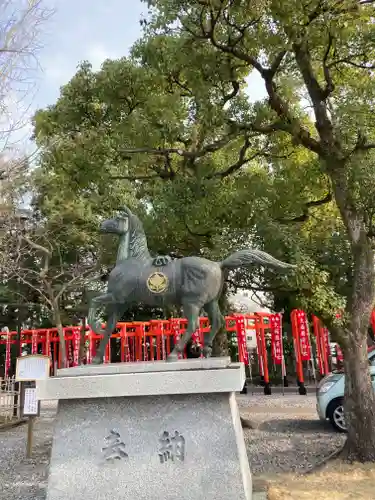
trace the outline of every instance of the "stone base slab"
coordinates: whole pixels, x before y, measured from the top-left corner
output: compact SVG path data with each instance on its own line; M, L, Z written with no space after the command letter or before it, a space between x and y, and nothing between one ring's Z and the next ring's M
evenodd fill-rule
M115 363L109 363L101 365L92 364L75 367L59 369L56 374L60 377L66 377L88 375L92 375L134 373L147 373L154 372L177 371L193 370L222 369L232 365L230 357L210 357L212 358L183 359L176 361L153 361L137 362Z
M47 500L252 500L251 478L235 394L195 394L87 399L59 401L50 466ZM164 437L169 437L171 446L160 440ZM172 439L177 431L178 439Z
M59 376L37 381L37 396L39 400L66 400L88 398L159 395L213 393L227 393L242 390L245 382L245 371L243 363L233 363L226 366L227 362L226 358L213 358L202 368L202 360L188 360L188 363L174 363L182 365L180 369L172 371L169 369L170 363L166 362L157 362L153 371L151 363L129 363L119 363L115 365L102 365L90 367L87 373L84 367L63 370L59 372ZM64 374L70 371L69 377ZM141 371L144 365L146 371ZM60 375L63 371L64 375Z

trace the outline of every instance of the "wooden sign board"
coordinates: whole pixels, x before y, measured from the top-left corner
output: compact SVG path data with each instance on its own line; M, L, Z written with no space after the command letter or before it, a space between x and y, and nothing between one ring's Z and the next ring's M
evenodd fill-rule
M23 405L22 412L24 416L40 416L40 401L37 400L36 389L35 387L25 387L24 391L23 400Z
M40 355L29 355L25 356L19 357L18 356L16 366L16 381L32 381L41 380L45 379L49 377L50 367L50 359L48 356Z
M246 336L246 341L247 349L249 350L257 348L256 330L248 328L248 329L245 330Z

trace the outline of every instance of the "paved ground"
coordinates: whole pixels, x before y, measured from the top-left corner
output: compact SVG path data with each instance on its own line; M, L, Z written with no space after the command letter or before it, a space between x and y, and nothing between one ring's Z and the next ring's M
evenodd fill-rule
M343 443L344 437L334 432L328 424L321 423L316 416L314 395L302 396L292 394L267 396L250 394L239 396L238 401L242 416L252 421L257 428L244 431L256 491L262 490L263 479L278 472L295 471L310 468ZM26 434L26 426L21 426L13 429L0 432L0 500L45 500L45 493L55 405L44 405L41 416L35 427L35 443L33 457L30 461L25 458Z

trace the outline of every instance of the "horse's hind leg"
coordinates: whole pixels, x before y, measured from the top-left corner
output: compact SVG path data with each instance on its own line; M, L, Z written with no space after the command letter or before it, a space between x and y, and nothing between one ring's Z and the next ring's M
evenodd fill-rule
M185 304L183 307L184 315L188 321L187 328L183 336L179 340L170 354L167 359L167 361L174 361L178 359L178 354L182 353L186 345L191 338L192 334L196 331L199 325L199 315L201 308L200 306L189 304Z
M204 336L204 345L203 354L206 358L210 356L212 351L212 345L218 331L223 326L225 322L220 310L217 300L214 300L204 305L204 309L208 316L210 322L211 328L209 332Z

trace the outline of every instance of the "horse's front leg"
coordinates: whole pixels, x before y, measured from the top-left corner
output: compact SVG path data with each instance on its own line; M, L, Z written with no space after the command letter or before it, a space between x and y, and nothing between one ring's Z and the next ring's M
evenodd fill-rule
M103 337L100 342L99 347L94 358L92 362L94 364L102 364L104 359L104 353L112 333L115 329L120 315L120 308L115 304L110 305L112 306L108 306L108 318L107 322L106 327L103 333Z
M184 315L188 321L187 328L183 336L181 336L179 340L174 347L173 351L169 355L167 358L167 361L174 361L178 360L178 355L184 351L186 345L191 338L192 334L196 331L198 327L199 315L201 307L195 305L187 304L183 306Z
M103 331L101 327L101 323L97 322L96 315L99 308L114 302L112 294L106 293L107 294L102 294L92 299L90 304L90 308L88 314L88 324L91 330L95 333L99 335L103 333Z

